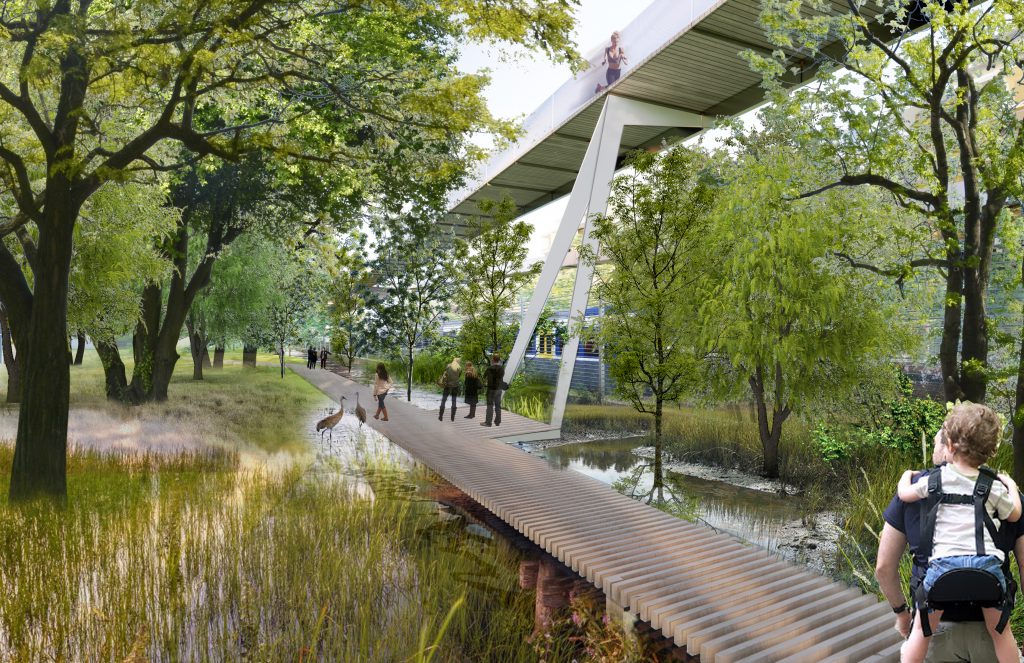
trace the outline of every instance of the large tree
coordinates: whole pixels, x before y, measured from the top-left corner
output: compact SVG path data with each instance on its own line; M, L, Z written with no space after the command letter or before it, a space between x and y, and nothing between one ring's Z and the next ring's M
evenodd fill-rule
M213 5L201 0L138 0L97 3L91 0L11 1L0 7L0 179L16 211L0 220L0 237L31 225L36 229L30 281L5 243L0 245L0 292L22 362L23 394L10 489L13 500L41 494L63 499L66 493L66 443L69 378L67 339L67 296L74 232L83 205L106 182L130 177L137 169L171 170L184 153L185 161L207 156L232 161L249 151L271 148L282 158L314 157L325 163L367 173L375 163L399 164L413 181L435 175L448 179L461 168L454 156L463 135L491 123L479 95L484 78L456 73L452 45L459 37L499 38L533 45L557 56L574 57L567 38L572 24L570 4L561 1L455 0L439 8L424 0L401 3L235 0ZM154 358L151 371L166 371L168 362ZM160 148L167 141L178 143L186 152Z
M829 157L834 167L827 179L810 186L804 194L816 194L837 187L877 187L887 192L905 209L919 214L930 226L932 240L923 242L915 255L895 263L863 266L903 280L920 268L937 269L945 286L942 336L939 357L946 399L984 402L989 375L990 323L986 305L997 227L1006 220L1005 205L1022 190L1018 174L1024 167L1024 121L1015 114L1015 101L1006 84L1024 60L1024 4L1016 0L993 0L987 3L913 3L914 11L905 0L848 0L848 11L835 13L829 0L765 0L762 21L773 44L823 65L819 81L787 98L775 97L781 108L798 119L791 132L819 154ZM774 83L786 73L783 61L750 56ZM873 31L863 11L882 12L875 22L888 27L888 33ZM824 46L838 37L837 47ZM925 23L917 34L910 32Z
M458 286L454 297L455 309L464 319L459 334L460 348L464 358L481 361L486 365L489 353L508 354L519 327L505 321L506 312L515 304L522 289L534 281L542 268L541 262L525 265L532 227L523 220L515 221L519 213L513 200L506 198L500 201L484 201L480 203L481 211L488 215L474 218L469 224L469 238L458 244Z
M609 269L597 271L595 294L605 305L605 313L595 325L597 339L604 347L610 373L615 380L617 394L639 411L654 416L654 484L651 495L664 502L664 476L662 468L662 425L665 405L695 392L700 381L698 331L698 314L702 303L697 285L712 258L707 254L710 217L718 191L717 183L706 168L706 156L699 152L678 148L660 157L647 152L635 153L629 162L633 170L613 181L609 216L594 218L593 236L599 244L599 254L582 247L581 259L596 266L599 258L607 259Z

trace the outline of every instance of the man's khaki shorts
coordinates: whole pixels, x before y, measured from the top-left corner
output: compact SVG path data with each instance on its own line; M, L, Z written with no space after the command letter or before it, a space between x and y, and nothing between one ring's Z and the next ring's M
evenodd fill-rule
M983 622L942 622L930 638L930 645L925 661L929 663L988 663L997 661L991 638Z

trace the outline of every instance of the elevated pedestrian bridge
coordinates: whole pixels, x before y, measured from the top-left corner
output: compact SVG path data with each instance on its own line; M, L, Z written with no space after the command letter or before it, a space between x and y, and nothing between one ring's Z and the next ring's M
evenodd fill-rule
M778 49L768 42L759 23L760 0L655 0L638 18L621 29L620 45L628 59L619 79L604 89L598 87L605 82L604 45L587 55L590 68L563 85L525 121L523 138L485 163L468 186L452 196L445 222L456 235L468 232L470 217L481 217L480 201L510 197L524 213L569 194L570 198L507 363L506 372L509 381L518 370L558 272L582 224L584 228L582 242L595 250L590 234L590 217L606 210L611 179L627 153L639 149L656 150L712 127L716 117L738 115L763 102L761 78L741 55L748 50L765 56ZM560 429L578 348L578 336L566 344L556 388L551 426ZM813 79L820 65L795 51L783 50L788 77L783 83L794 87ZM574 319L585 309L593 275L593 266L579 266L569 314ZM870 28L886 41L892 38L890 28L876 24L875 4L867 3L861 11ZM847 0L832 0L827 9L836 16L850 11Z
M499 428L486 428L457 418L458 425L392 396L387 403L391 421L367 423L605 593L609 600L647 622L703 663L849 663L898 661L900 640L893 629L893 616L888 606L869 596L787 562L735 538L677 518L618 493L598 481L572 471L561 470L496 438L508 432L507 423L525 430L531 423L512 414ZM356 391L368 392L368 388L326 371L289 367L336 401L342 396L354 404ZM546 425L532 423L539 431Z

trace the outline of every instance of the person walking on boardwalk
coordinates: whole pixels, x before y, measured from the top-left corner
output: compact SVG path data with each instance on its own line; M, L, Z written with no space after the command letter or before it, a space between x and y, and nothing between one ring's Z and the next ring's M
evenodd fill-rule
M373 391L373 395L377 400L378 405L373 419L379 419L383 421L389 421L388 413L384 404L385 398L393 386L393 383L389 376L386 366L383 362L378 362L376 369L376 373Z
M475 418L475 412L478 401L478 396L482 383L472 362L467 361L465 372L465 386L464 403L470 406L470 413L464 417L470 419Z
M320 369L326 369L326 364L327 358L330 353L326 348L323 348L320 353Z
M501 399L504 386L504 375L505 367L501 363L500 356L496 353L491 356L491 363L486 370L483 379L486 386L486 419L480 425L489 427L493 425L499 426L501 422Z
M438 420L443 420L447 398L451 397L451 420L454 421L456 414L456 401L459 391L462 370L459 358L455 357L452 361L445 369L438 381L439 386L443 387L443 391Z

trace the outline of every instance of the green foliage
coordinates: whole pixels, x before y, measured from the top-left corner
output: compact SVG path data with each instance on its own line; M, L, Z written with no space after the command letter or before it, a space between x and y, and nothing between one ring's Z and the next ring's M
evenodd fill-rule
M204 321L204 329L210 340L222 346L234 340L245 340L251 328L261 325L270 309L278 303L282 273L286 256L266 239L257 235L244 235L223 252L215 264L210 285L201 291L193 304L192 315Z
M717 184L709 178L704 154L679 147L661 156L642 151L630 156L631 173L617 177L612 186L609 216L594 219L593 236L600 246L600 256L591 246L581 246L580 259L594 266L602 256L612 265L608 271L598 271L593 295L605 304L607 310L591 330L604 347L609 371L616 383L616 393L640 412L660 415L662 406L696 390L699 383L699 360L696 343L700 292L693 286L713 258L705 252L708 217L717 195Z
M719 360L711 368L718 396L736 397L749 389L760 410L766 474L773 475L779 428L793 412L806 412L814 403L844 398L907 344L909 338L877 278L851 268L836 255L859 242L863 226L876 218L871 213L871 197L856 191L837 191L806 199L795 197L813 179L815 168L771 126L763 131L737 135L743 150L736 161L722 169L726 182L714 218L713 238L719 259L701 282L701 335L709 354Z
M179 212L168 205L166 195L159 184L111 184L104 185L91 199L83 211L83 219L76 229L75 245L69 282L68 323L70 328L82 330L94 338L112 339L130 331L139 319L140 305L137 293L147 283L160 281L168 277L171 269L170 261L154 247L154 239L161 241L167 237L175 226Z
M491 353L508 354L518 331L518 324L506 321L506 311L515 304L522 289L535 280L542 266L540 262L525 266L532 227L524 221L514 221L519 212L513 200L507 197L499 201L484 201L480 203L481 211L488 216L476 217L470 222L469 239L460 242L457 248L457 264L460 274L460 281L454 296L455 309L464 319L459 335L462 358L472 361L485 361Z
M1024 55L1024 36L1019 31L1024 12L1018 0L999 0L981 5L968 3L924 3L916 8L929 23L926 36L910 37L907 22L911 12L902 0L850 4L850 11L832 12L824 0L765 0L760 20L776 49L768 58L748 52L748 59L765 77L776 105L771 111L792 141L826 167L803 192L829 191L834 186L878 188L901 213L892 215L892 223L878 226L875 245L847 255L854 262L901 285L933 270L930 282L942 284L945 323L940 351L946 399L986 400L986 381L999 369L990 362L991 332L986 306L998 239L1012 223L1005 210L1024 190L1019 174L1024 166L1024 121L1018 110L1019 67ZM836 66L817 72L819 82L786 96L781 89L794 48L806 62L825 57ZM872 21L887 27L892 37L878 35Z

